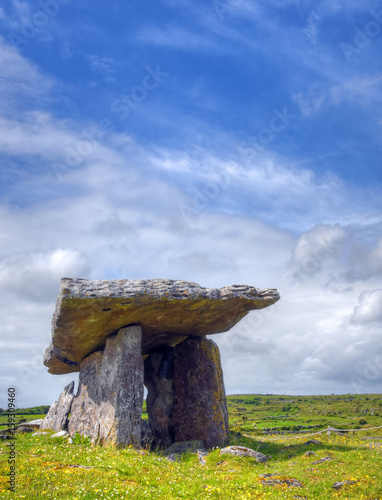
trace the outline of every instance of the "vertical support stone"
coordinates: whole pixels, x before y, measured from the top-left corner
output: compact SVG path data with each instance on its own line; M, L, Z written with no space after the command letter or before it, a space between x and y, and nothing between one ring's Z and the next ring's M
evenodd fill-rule
M228 442L229 436L228 415L225 391L219 351L218 346L212 341L204 337L189 337L175 347L174 366L174 406L172 416L172 424L175 429L175 441L203 440L207 449L218 446L225 446Z
M153 448L165 448L171 445L175 441L174 431L172 423L174 380L174 348L168 347L157 351L153 353L146 359L144 364L145 374L145 385L148 391L146 401L149 420L154 435Z
M52 429L56 432L67 429L68 423L68 418L71 408L72 403L74 396L74 381L73 381L65 387L61 393L57 401L54 402L50 408L40 427L41 430L46 429Z
M141 440L141 418L143 399L143 378L144 370L141 349L142 330L137 325L120 329L118 334L107 339L105 348L103 352L96 352L87 357L81 362L78 392L72 404L68 430L70 435L74 436L76 432L90 437L94 443L108 443L121 447L131 444L139 449Z

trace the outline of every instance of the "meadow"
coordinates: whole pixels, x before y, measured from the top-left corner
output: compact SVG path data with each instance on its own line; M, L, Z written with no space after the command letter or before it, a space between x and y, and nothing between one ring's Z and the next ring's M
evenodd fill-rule
M254 395L228 395L228 403L232 445L247 446L268 456L267 463L259 463L253 458L227 455L214 448L206 457L204 466L198 456L190 453L183 455L179 461L171 462L159 453L129 448L118 450L107 447L93 447L88 439L77 436L70 445L66 439L50 437L51 433L38 435L18 434L16 441L17 458L16 463L17 484L15 493L7 491L8 458L9 454L7 440L0 443L0 498L53 499L179 499L301 499L360 499L367 500L382 499L382 428L376 428L382 425L382 395L306 396ZM341 433L326 430L329 426L350 431Z

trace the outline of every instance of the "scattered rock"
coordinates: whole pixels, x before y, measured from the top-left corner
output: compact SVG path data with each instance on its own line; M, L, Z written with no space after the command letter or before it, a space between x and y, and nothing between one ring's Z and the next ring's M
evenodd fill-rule
M166 457L167 460L171 462L176 462L180 460L181 456L180 454L179 454L172 453L167 456Z
M40 428L44 419L34 419L36 420L31 420L24 423L21 425L33 428Z
M64 430L62 430L58 432L52 435L51 434L51 438L61 438L61 437L63 438L67 436L68 436L68 432Z
M198 459L201 464L202 465L206 465L206 460L205 458L208 454L209 453L205 450L197 450L197 455Z
M47 432L43 431L39 431L35 432L31 435L34 436L38 436L48 434Z
M321 441L313 439L314 440L310 440L302 444L307 445L322 445L323 443Z
M322 463L328 461L334 460L334 458L329 456L325 456L327 457L324 457L318 460L312 462L312 464L317 464Z
M282 474L277 472L275 473L268 473L260 475L258 476L261 478L267 478L276 476L280 476Z
M71 410L71 407L74 396L74 381L73 381L65 387L61 393L57 401L53 403L48 412L46 416L41 423L40 428L42 430L48 429L52 429L56 432L62 430L66 430L68 426L68 417Z
M74 464L68 464L70 465L67 465L67 467L74 468L93 469L95 467L91 466L87 466Z
M316 456L318 455L314 452L312 451L308 451L304 454L304 458L306 458L310 456Z
M221 449L221 453L225 454L226 453L242 457L246 456L250 457L255 458L256 461L263 463L267 461L267 459L266 455L246 447L238 446L228 446L228 447Z
M18 427L16 431L16 434L21 433L33 433L35 429L33 428L22 425Z
M337 489L337 490L341 488L346 485L352 485L357 484L357 481L351 480L343 480L345 481L341 481L335 482L332 486L332 488Z
M280 478L261 479L262 484L268 486L283 486L292 487L303 488L304 486L301 482L294 478L287 478L283 477L281 478Z

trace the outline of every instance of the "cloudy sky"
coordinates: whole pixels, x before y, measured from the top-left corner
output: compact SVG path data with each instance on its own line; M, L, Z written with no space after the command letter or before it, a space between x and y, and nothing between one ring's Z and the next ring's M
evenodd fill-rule
M1 383L0 406L6 407L7 387L16 387L18 407L53 403L65 384L78 377L49 375L41 360L51 337L50 324L61 277L104 279L172 278L193 281L209 287L240 284L279 289L282 298L274 307L248 314L231 332L214 336L221 350L227 393L264 393L305 394L382 392L382 141L382 3L371 0L146 0L123 2L56 0L5 0L0 8L0 203Z

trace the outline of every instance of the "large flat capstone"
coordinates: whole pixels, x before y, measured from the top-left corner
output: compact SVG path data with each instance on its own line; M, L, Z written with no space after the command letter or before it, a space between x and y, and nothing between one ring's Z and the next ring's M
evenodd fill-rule
M161 347L177 345L189 336L203 336L228 331L251 310L260 309L274 304L280 298L276 289L258 289L254 287L242 285L231 285L219 289L202 287L198 284L184 281L162 279L142 280L91 280L63 278L61 282L61 287L52 324L52 343L45 352L44 363L54 375L79 371L81 361L90 354L103 349L109 336L116 333L123 327L131 325L140 325L142 329L142 355L146 355Z

